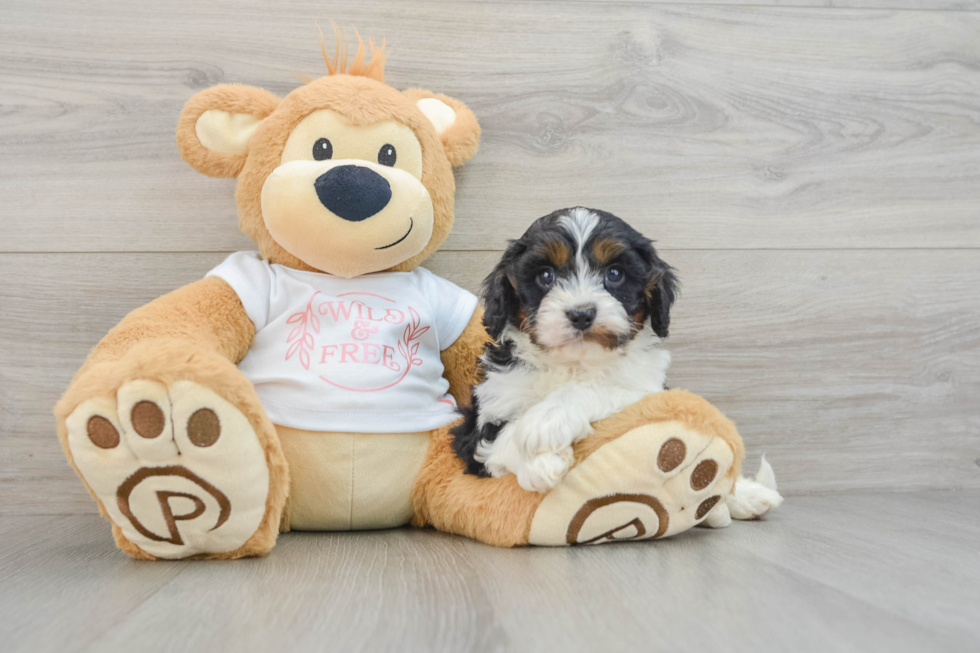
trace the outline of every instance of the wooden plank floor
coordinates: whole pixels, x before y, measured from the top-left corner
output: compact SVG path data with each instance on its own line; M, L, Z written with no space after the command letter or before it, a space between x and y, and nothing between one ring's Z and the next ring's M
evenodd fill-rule
M286 534L266 559L225 562L139 563L113 549L107 526L98 516L0 517L0 639L4 652L69 651L283 651L304 650L369 651L623 651L627 650L804 651L967 651L980 649L980 565L980 491L973 491L795 497L764 522L738 523L723 531L697 529L670 540L589 548L500 550L441 533L406 530L349 534Z

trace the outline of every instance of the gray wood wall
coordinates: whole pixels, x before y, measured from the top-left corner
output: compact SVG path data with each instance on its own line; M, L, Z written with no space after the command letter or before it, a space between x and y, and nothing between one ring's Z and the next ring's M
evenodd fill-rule
M202 275L231 251L251 247L237 228L232 181L204 179L179 160L173 134L180 107L194 92L220 82L248 82L284 95L298 84L293 75L324 73L313 20L332 18L389 41L388 81L396 87L425 86L467 101L484 125L481 153L458 174L457 227L429 268L474 290L508 238L517 236L536 216L578 203L616 212L658 240L663 257L679 269L684 286L673 323L671 384L703 394L736 420L753 457L766 450L787 493L980 486L980 0L769 0L696 2L542 2L224 1L137 2L4 0L0 8L0 514L64 513L95 510L56 444L51 408L92 345L129 310Z

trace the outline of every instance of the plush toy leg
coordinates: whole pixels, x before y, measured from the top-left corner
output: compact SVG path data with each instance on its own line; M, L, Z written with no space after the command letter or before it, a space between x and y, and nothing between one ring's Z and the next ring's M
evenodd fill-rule
M103 516L110 520L117 547L138 559L215 558L227 559L263 554L274 546L289 484L288 472L277 436L249 382L226 357L174 340L162 339L138 343L119 360L97 364L82 371L56 408L59 436L68 459L98 503Z
M497 479L466 475L452 448L448 427L436 433L413 493L416 512L414 525L430 524L441 530L464 535L498 546L587 544L672 536L698 524L729 494L740 471L744 452L742 441L731 421L705 400L685 391L674 390L651 395L618 414L595 424L595 433L575 446L575 464L560 484L545 495L521 489L513 475Z

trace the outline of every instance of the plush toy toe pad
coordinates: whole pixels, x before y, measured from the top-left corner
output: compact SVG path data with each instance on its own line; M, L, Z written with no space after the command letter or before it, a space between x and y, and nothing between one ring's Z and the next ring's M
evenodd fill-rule
M124 537L147 553L162 558L183 558L198 554L225 553L241 547L260 527L269 490L269 471L263 450L248 419L230 403L206 387L187 381L179 381L169 386L140 379L121 386L115 398L95 398L82 403L67 419L69 449L77 468L102 503L112 522L122 529Z
M733 481L727 474L733 462L733 451L722 439L696 432L680 422L670 421L640 426L603 446L571 470L559 485L546 495L533 517L529 542L535 545L558 546L576 544L590 544L666 537L685 531L703 521L719 501L729 494Z

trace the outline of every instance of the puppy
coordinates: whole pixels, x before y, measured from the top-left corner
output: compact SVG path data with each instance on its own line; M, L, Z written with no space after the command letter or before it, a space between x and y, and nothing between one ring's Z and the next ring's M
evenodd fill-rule
M475 387L471 406L464 410L465 420L453 430L455 450L472 474L500 477L513 472L522 488L543 493L557 484L572 464L572 445L592 433L591 423L612 415L648 395L663 390L671 355L660 346L668 334L671 308L679 285L673 269L658 257L651 241L617 217L605 212L578 207L557 211L536 221L520 239L511 242L503 257L484 283L485 325L492 340L481 359L482 382Z

